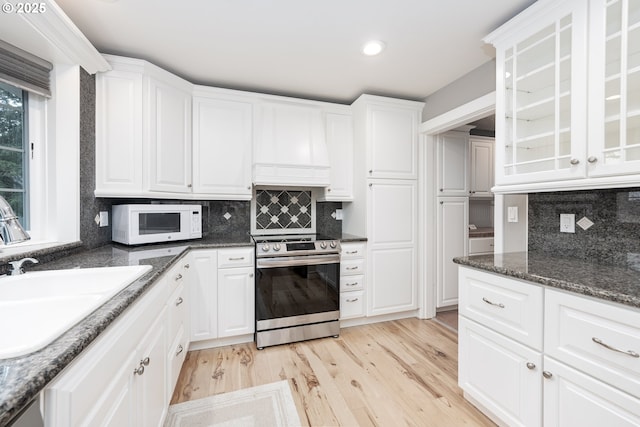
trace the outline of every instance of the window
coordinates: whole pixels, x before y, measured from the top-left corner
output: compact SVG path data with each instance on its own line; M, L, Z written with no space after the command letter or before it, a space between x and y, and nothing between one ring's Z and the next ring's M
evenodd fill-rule
M28 121L27 92L11 85L0 82L0 195L5 198L18 216L20 222L24 228L29 229L29 202L28 185L29 179L28 162Z

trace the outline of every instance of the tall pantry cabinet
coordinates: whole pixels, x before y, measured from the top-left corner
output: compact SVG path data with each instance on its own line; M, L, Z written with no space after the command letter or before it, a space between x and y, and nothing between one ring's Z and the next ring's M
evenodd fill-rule
M366 95L362 95L353 103L354 131L354 152L359 153L354 160L354 201L344 205L343 232L367 236L367 274L368 278L366 316L374 316L408 311L417 309L417 249L418 245L417 224L417 155L418 129L423 103Z

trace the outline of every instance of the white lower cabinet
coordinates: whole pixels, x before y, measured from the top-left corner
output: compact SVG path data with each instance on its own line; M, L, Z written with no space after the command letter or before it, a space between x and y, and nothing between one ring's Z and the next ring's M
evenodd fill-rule
M638 426L640 422L640 310L630 307L542 287L536 284L460 266L460 281L459 384L468 399L499 424L531 426Z
M251 334L255 331L255 316L254 303L255 299L254 268L252 267L229 268L219 269L218 274L218 338L227 337L240 335Z
M340 320L364 317L366 308L365 301L365 275L366 267L365 263L366 247L366 243L362 242L342 242L341 247L340 274Z
M459 385L465 392L465 396L470 397L504 422L511 426L531 426L540 425L542 410L542 379L541 375L542 358L541 353L534 350L461 316L459 323L459 360L464 362L459 365Z

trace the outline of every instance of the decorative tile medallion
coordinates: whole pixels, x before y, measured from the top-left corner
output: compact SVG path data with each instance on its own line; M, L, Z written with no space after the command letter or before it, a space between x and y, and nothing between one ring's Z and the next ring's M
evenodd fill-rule
M256 200L255 217L256 230L271 230L312 229L312 209L313 203L311 191L271 190L256 190Z

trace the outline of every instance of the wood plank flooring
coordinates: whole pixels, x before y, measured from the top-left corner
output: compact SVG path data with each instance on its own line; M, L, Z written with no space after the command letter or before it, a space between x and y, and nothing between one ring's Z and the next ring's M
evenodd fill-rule
M177 403L282 380L289 381L301 422L306 426L494 426L492 422L462 398L462 391L457 387L457 335L449 329L434 321L413 318L342 329L339 338L329 338L266 348L259 352L253 343L189 352L181 372L171 403Z

